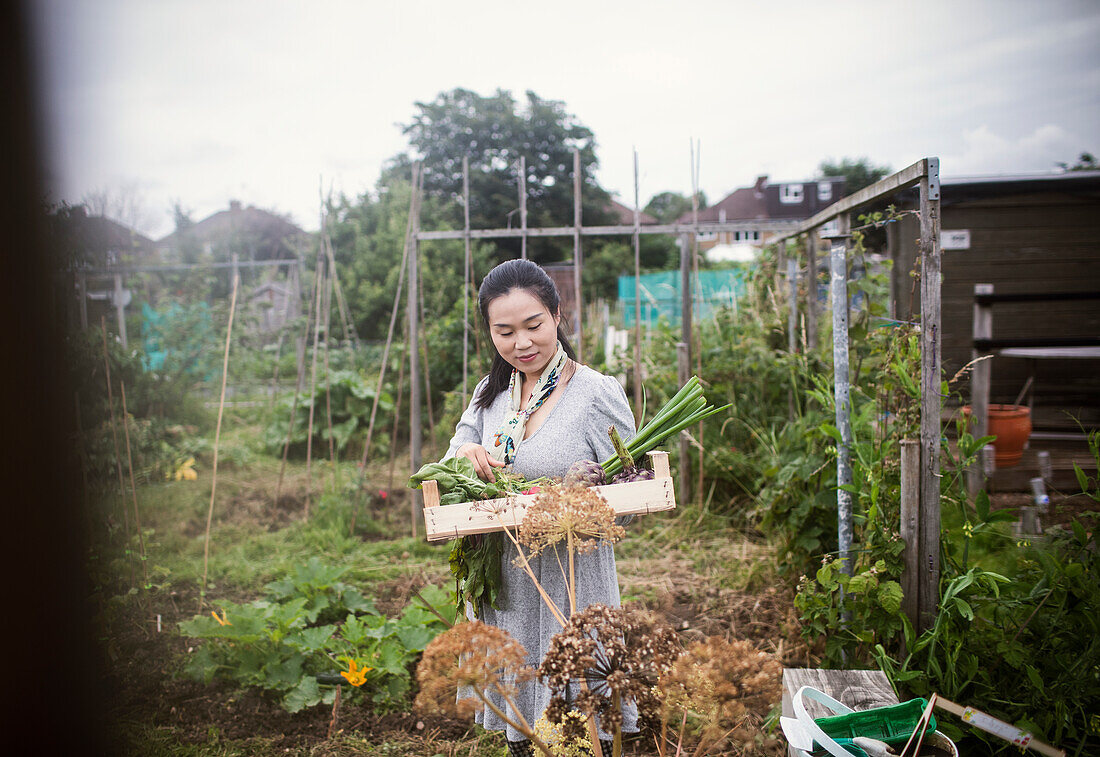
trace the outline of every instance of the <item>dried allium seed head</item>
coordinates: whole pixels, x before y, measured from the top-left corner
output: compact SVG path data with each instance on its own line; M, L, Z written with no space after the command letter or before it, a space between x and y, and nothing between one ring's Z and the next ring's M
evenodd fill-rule
M567 542L572 535L574 546L578 553L594 550L602 539L613 543L625 536L625 530L615 523L615 512L605 499L592 489L578 486L552 486L541 492L528 509L519 528L518 540L535 555L560 543Z
M440 710L461 715L467 715L482 708L480 700L468 698L456 702L456 693L460 687L470 687L482 692L495 689L513 696L516 684L533 678L534 672L527 662L527 653L523 646L504 630L478 621L460 623L435 638L425 650L417 669L417 678L421 689L414 704L418 710L432 712Z
M702 730L701 739L718 740L725 733L732 743L754 741L764 713L779 700L781 692L780 680L782 668L779 662L771 655L756 649L750 642L743 640L728 642L720 637L711 637L690 647L661 679L658 686L665 717L677 713L671 720L680 721L680 712L690 712Z
M560 722L571 707L566 703L571 682L575 687L582 679L587 682L589 692L572 693L572 707L585 715L598 715L602 729L610 732L621 723L621 709L613 706L616 697L622 703L634 701L642 712L656 709L657 701L654 695L654 684L671 669L681 650L674 632L666 626L659 626L636 612L594 604L572 617L566 627L553 637L538 674L552 691L551 706L546 713L552 722Z

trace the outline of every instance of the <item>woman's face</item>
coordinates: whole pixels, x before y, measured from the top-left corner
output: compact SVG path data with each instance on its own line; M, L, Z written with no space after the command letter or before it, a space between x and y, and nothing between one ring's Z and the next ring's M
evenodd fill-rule
M560 314L551 314L546 306L536 297L525 289L513 289L489 303L487 309L489 328L495 348L506 362L531 378L539 377L557 351L557 326L560 321Z

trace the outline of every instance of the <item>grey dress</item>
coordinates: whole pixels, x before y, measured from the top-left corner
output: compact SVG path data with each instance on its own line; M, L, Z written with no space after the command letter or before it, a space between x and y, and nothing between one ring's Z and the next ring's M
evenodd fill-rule
M602 461L614 453L607 431L613 423L625 441L635 434L633 417L625 393L616 380L580 365L542 425L518 445L513 468L528 479L543 476L563 477L573 462L585 459ZM512 565L518 553L511 541L505 538L502 571L503 585L498 599L499 611L485 605L480 608L480 620L505 630L525 646L531 666L539 665L553 635L562 629L522 568ZM576 556L577 611L597 602L612 607L621 606L613 546L605 542L597 550ZM489 447L504 418L508 401L507 392L502 392L488 409L475 408L473 401L460 418L446 456L452 457L461 445L472 442ZM532 570L561 611L568 613L569 597L558 561L551 552L531 559ZM536 680L520 686L516 703L532 728L549 704L550 691ZM509 741L526 738L486 708L475 720L489 730L506 730ZM637 708L629 703L623 707L623 732L637 732ZM564 548L559 556L562 564L568 564ZM484 379L475 390L474 399L485 384ZM494 696L494 703L504 710L504 703ZM601 732L601 739L611 736Z

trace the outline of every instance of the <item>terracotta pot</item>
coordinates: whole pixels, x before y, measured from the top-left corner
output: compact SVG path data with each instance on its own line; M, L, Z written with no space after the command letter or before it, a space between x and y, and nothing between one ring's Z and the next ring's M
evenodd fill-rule
M995 463L998 468L1013 467L1021 461L1023 450L1029 438L1032 428L1029 408L1025 406L1002 404L990 404L988 411L988 434L997 437L992 443L995 451ZM967 417L971 414L971 406L963 406L960 411Z

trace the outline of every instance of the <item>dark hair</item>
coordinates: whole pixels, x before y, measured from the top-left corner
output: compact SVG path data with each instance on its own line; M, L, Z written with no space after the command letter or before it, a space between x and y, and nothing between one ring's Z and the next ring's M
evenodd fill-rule
M560 315L560 296L554 282L540 266L528 260L518 259L507 261L496 266L484 278L478 291L478 304L485 326L489 327L488 307L491 302L515 289L524 290L540 301L552 315ZM498 395L508 387L513 368L495 350L487 382L475 399L476 408L487 409ZM564 333L564 318L557 324L557 337L568 357L575 360L576 355Z

